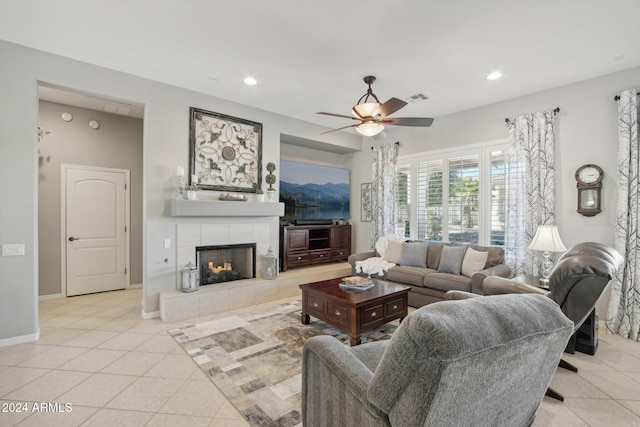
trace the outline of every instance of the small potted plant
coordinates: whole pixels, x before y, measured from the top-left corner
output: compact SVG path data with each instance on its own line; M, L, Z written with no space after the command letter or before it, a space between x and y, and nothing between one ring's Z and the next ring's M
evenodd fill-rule
M271 201L272 201L275 193L276 191L272 186L276 181L276 176L272 173L276 170L276 166L274 163L271 162L267 163L266 168L269 172L269 173L265 178L266 183L269 184L269 188L267 190L267 196L270 202Z
M186 185L185 188L187 195L187 199L190 200L197 200L197 192L199 189L197 185Z
M265 197L264 193L262 189L258 188L255 192L257 196L257 201L260 202L264 202L264 197Z

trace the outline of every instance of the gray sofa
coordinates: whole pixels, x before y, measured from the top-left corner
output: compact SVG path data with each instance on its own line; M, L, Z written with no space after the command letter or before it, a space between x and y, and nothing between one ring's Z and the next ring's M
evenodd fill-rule
M302 375L302 407L303 425L313 427L403 426L407 427L430 426L518 427L530 426L573 328L573 323L562 314L558 305L548 298L540 295L501 295L493 297L440 302L417 309L406 317L389 340L347 347L332 336L319 336L308 339L303 348Z
M414 307L420 307L435 302L442 301L446 292L454 290L476 293L481 293L483 279L489 276L510 277L512 272L510 267L504 263L504 251L502 247L488 246L477 246L438 242L413 241L404 243L401 262L387 271L383 276L377 275L372 275L386 280L411 286L408 304ZM488 256L483 266L471 274L465 275L459 270L469 247L475 252L487 252ZM367 275L356 271L356 263L379 255L374 251L352 254L348 259L352 267L352 274ZM421 245L426 246L426 255L422 255L425 249ZM460 257L460 251L464 253L461 261ZM408 260L407 264L403 264L402 260ZM420 254L417 260L415 254Z

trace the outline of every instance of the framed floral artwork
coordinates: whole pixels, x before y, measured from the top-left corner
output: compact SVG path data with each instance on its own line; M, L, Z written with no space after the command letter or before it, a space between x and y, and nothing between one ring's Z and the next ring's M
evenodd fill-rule
M190 182L194 174L198 179L198 186L205 190L243 192L254 193L261 188L262 124L255 122L197 108L190 107L190 142L189 157L190 165Z

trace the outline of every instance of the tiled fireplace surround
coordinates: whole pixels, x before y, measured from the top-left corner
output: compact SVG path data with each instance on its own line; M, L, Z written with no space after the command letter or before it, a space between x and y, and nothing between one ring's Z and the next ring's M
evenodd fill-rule
M176 225L176 290L160 292L160 316L164 322L173 322L217 313L293 296L300 295L299 284L345 276L351 272L348 264L332 265L295 269L282 273L274 280L265 280L262 275L262 260L272 241L277 241L277 217L272 221L260 222L250 218L243 218L240 223L188 223ZM196 246L210 246L242 243L256 243L256 278L202 286L197 292L185 293L180 291L181 271L188 262L195 264ZM276 234L272 240L272 232Z

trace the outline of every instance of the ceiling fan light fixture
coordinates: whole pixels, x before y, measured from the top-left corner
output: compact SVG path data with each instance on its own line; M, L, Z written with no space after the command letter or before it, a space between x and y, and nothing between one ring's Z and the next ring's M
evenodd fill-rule
M384 126L382 124L375 122L365 122L356 126L355 128L358 133L364 136L374 136L380 133L384 130Z
M358 104L352 108L352 113L356 118L374 117L377 113L381 105L380 103L376 102L370 102Z

